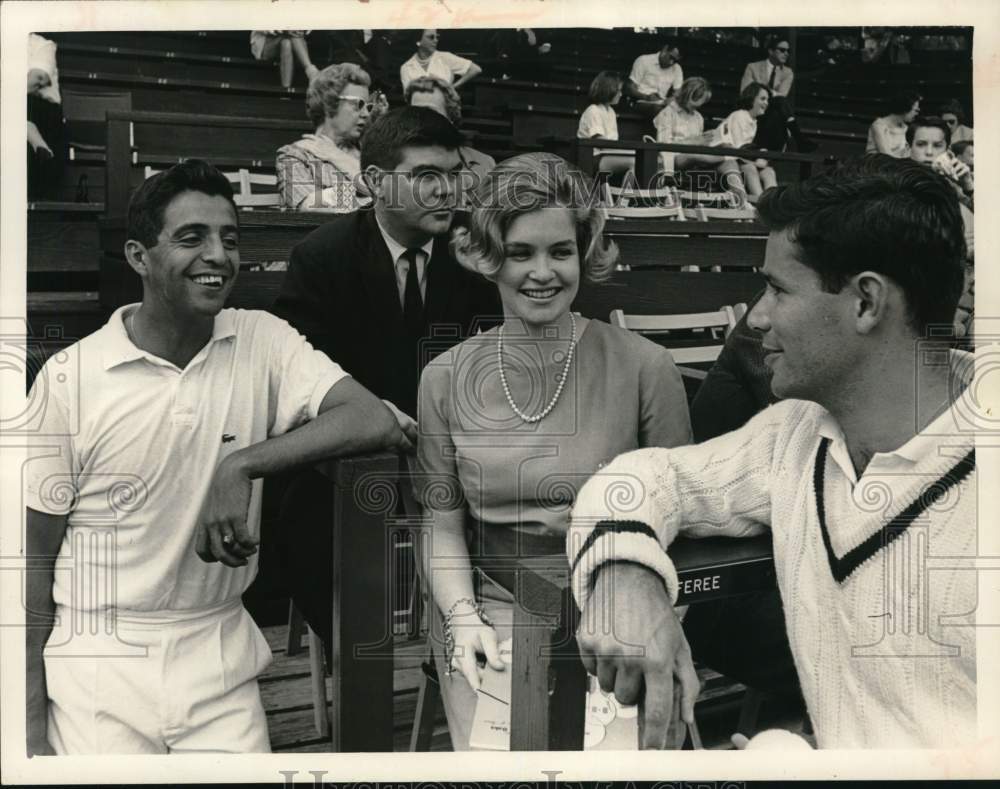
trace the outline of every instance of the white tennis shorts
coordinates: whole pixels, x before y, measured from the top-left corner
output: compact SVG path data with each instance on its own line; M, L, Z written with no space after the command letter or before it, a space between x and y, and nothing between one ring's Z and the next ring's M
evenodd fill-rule
M45 667L49 701L48 738L58 754L270 752L267 725L256 678L271 661L271 649L239 598L223 604L195 611L138 613L117 611L114 618L57 607L57 623L45 649Z

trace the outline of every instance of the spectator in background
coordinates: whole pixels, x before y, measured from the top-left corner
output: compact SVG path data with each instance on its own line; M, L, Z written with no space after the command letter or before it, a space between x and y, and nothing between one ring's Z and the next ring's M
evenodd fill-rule
M50 196L57 186L65 160L63 140L64 123L61 106L56 59L57 44L36 34L29 34L27 61L26 91L27 95L27 124L26 128L28 193L31 198Z
M732 148L753 147L759 119L766 113L770 98L770 93L765 85L752 81L741 92L736 109L724 120L725 132L731 140ZM752 197L757 197L766 189L777 185L775 171L765 159L758 158L753 160L741 160L739 166L744 182L747 194Z
M940 116L950 129L951 139L952 144L965 141L972 141L974 137L974 133L972 128L965 125L965 113L962 104L957 100L952 100L943 105L940 112Z
M719 140L704 140L704 118L698 110L711 99L712 93L709 83L702 77L690 77L684 81L667 106L656 115L653 122L657 132L656 138L658 142L669 143L673 142L695 144L718 144ZM665 172L688 169L701 165L719 166L724 161L724 157L701 154L675 154L668 152L661 152L659 156L660 169Z
M888 114L878 118L870 125L866 147L866 153L883 153L896 158L908 158L909 150L906 140L907 125L919 115L921 96L915 90L905 90L894 95L887 104Z
M965 225L966 243L971 258L974 245L974 223L972 214L974 186L974 180L970 168L957 157L949 148L949 129L942 119L935 117L922 117L916 119L907 129L907 140L912 160L930 167L945 177L954 188L959 199L963 221Z
M449 83L456 89L478 76L483 70L472 61L449 52L438 51L439 36L437 29L423 29L417 44L417 52L400 67L400 78L404 91L411 80L424 76L437 77Z
M969 166L970 170L974 170L974 142L971 140L963 140L961 141L952 143L951 149L962 162Z
M778 96L787 97L790 93L794 78L794 72L787 64L791 47L787 40L773 36L768 39L766 46L768 57L760 61L748 63L745 68L740 84L740 91L744 89L752 82L757 82L766 86L773 97Z
M367 59L365 68L371 76L373 87L387 94L393 86L395 79L395 72L392 62L392 31L380 29L362 29L363 45L362 50Z
M502 75L518 79L532 77L536 82L548 66L548 56L553 46L549 43L540 43L534 30L527 28L506 28L498 30L491 38L490 47L498 62L497 68Z
M789 134L794 138L798 151L808 153L819 147L803 133L798 124L789 97L794 79L794 72L787 64L791 50L789 40L774 36L768 39L766 46L768 58L747 64L740 82L741 91L754 82L764 85L771 92L767 112L760 118L754 142L758 147L780 151L784 150Z
M386 113L367 130L363 142L362 164L371 185L374 207L335 218L319 227L292 249L288 270L271 311L297 328L315 348L334 359L361 384L391 404L407 435L416 439L417 384L427 351L441 352L488 325L502 312L496 287L461 267L449 252L448 237L458 199L461 135L444 116L426 107L402 107ZM283 498L279 549L288 567L288 582L293 599L314 631L331 647L333 581L331 574L333 500L329 495L329 481L313 468L303 468Z
M273 60L276 56L279 60L279 72L282 86L288 89L292 85L294 73L294 64L297 59L305 73L308 82L320 71L311 61L305 37L309 34L309 30L267 30L263 31L251 31L250 37L251 53L256 60Z
M681 54L675 42L668 40L663 45L658 53L641 55L635 60L625 88L627 95L634 100L636 110L653 117L666 106L671 95L680 88L683 82L683 71L680 65Z
M54 104L61 104L61 98L58 90L56 58L57 44L35 34L29 34L27 85L27 96L37 97ZM30 118L27 123L27 141L36 155L41 159L52 159L54 154L36 124Z
M420 77L413 80L408 84L404 95L406 104L412 106L424 106L434 110L448 119L456 127L460 126L462 115L461 100L457 92L450 84L436 77ZM459 153L468 170L473 174L473 184L480 182L497 163L492 157L469 146L462 145L459 149Z
M276 163L278 186L284 208L298 210L322 210L343 213L352 211L369 201L367 196L359 195L356 190L360 168L360 137L367 124L386 109L385 99L378 93L374 102L369 94L370 76L357 65L348 63L329 66L318 73L310 83L306 97L307 114L316 127L316 133L303 135L302 139L278 149Z
M589 89L590 104L581 115L578 126L577 137L583 139L591 139L596 138L612 140L618 140L617 116L614 107L620 100L622 93L622 79L616 72L602 71L593 80ZM634 166L634 156L632 152L615 150L601 151L594 149L595 156L599 156L598 166L600 171L615 175L621 175Z

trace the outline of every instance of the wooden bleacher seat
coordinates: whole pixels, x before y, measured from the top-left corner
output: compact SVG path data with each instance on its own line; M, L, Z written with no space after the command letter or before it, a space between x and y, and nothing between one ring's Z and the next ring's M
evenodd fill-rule
M234 187L234 201L238 209L251 210L256 207L268 207L273 208L280 205L280 194L276 191L277 183L277 176L273 173L251 173L246 167L223 173ZM147 165L144 170L146 180L153 175L162 171ZM271 191L254 193L252 185L260 185L271 187Z
M714 362L723 348L723 341L746 311L746 305L741 303L733 306L726 305L713 312L649 315L626 314L622 309L611 310L610 324L647 336L669 339L672 333L698 336L700 340L688 341L681 347L667 347L677 365L706 364ZM704 378L704 371L682 367L682 373L699 380Z
M124 213L131 190L138 184L143 172L133 165L148 166L155 170L192 156L204 158L223 170L248 170L248 180L241 181L246 187L241 198L247 206L263 207L279 205L276 197L260 197L254 193L253 185L275 186L272 180L276 150L312 128L305 120L300 121L196 114L109 111L107 117L106 210L109 217ZM268 177L253 174L263 171Z
M91 151L104 152L106 137L105 127L107 110L115 110L128 111L132 109L132 100L131 93L127 91L82 91L63 89L62 94L62 104L64 117L66 121L70 161L76 159L78 152Z

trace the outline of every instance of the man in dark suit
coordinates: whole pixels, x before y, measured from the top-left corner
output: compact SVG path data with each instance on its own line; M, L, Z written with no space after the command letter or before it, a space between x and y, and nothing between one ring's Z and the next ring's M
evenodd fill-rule
M429 359L502 315L496 286L459 265L450 254L447 237L459 201L463 164L458 152L463 140L455 127L441 115L424 107L404 107L385 114L366 131L361 142L361 170L374 207L339 217L317 229L292 250L289 269L272 311L287 321L361 383L392 406L406 434L415 441L416 394L420 371ZM329 643L331 629L329 564L332 514L328 482L312 470L297 475L285 497L280 520L293 599L314 630Z
M791 49L788 39L776 36L769 36L766 45L768 56L764 60L748 63L741 78L740 92L754 81L767 87L770 93L770 100L767 111L759 120L754 145L772 150L784 150L789 134L795 140L798 151L808 153L816 150L818 145L806 136L798 125L790 100L790 94L795 74L788 64Z

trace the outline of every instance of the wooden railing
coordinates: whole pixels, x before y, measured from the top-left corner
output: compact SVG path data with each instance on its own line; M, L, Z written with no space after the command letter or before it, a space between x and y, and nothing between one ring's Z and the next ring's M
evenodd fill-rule
M396 528L422 528L412 517L398 515L408 481L401 457L385 453L332 461L320 467L331 482L334 505L334 547L330 565L334 583L333 618L333 748L341 752L391 751L393 746L393 646L388 573L392 531ZM511 750L581 750L583 746L585 677L575 638L579 615L569 589L568 563L564 554L513 559L516 571L512 666ZM678 540L669 552L678 571L681 593L679 604L690 604L772 588L775 580L769 537L734 539Z
M658 156L662 152L697 154L717 156L731 156L747 159L763 158L775 162L790 162L799 164L800 179L807 179L812 173L813 167L827 162L828 158L821 154L807 154L792 152L782 152L750 148L734 148L722 146L709 146L624 140L590 139L550 136L539 140L547 148L574 162L586 173L593 174L597 171L595 149L606 150L626 150L635 152L635 173L640 186L644 187L655 182L658 171Z

